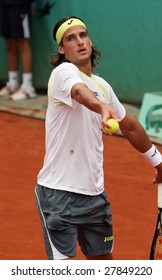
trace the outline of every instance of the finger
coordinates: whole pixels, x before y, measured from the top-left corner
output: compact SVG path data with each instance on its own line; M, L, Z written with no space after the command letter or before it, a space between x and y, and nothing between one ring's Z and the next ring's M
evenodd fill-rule
M102 124L102 128L101 129L103 133L103 134L108 135L112 135L112 133L108 131L105 130L105 125Z

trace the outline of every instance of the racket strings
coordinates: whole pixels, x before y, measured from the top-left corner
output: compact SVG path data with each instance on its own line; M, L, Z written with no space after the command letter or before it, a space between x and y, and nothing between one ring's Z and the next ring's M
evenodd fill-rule
M154 245L154 260L162 260L162 234L159 234L156 239L156 241Z

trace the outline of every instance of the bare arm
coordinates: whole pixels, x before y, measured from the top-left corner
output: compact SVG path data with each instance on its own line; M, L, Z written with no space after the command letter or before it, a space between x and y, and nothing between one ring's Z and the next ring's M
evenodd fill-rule
M111 117L115 119L117 119L117 116L115 110L109 105L105 102L101 102L94 94L85 84L81 83L77 83L72 87L71 94L72 98L76 99L75 100L89 109L97 113L101 114L102 118L102 122L103 128L106 124L107 120Z
M123 134L134 148L138 150L139 152L143 153L150 149L152 145L152 144L149 138L141 124L138 122L139 121L127 113L124 119L119 123L120 127L120 129Z
M124 119L119 123L120 127L121 130L123 134L134 148L138 150L140 153L144 153L148 151L152 146L152 143L149 138L141 124L135 118L131 116L127 113ZM155 177L153 181L153 183L157 183L162 182L162 163L161 163L155 167L156 169Z

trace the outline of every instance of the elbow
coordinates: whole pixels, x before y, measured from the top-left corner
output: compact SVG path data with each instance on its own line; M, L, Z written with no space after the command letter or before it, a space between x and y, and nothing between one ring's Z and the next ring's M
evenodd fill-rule
M140 125L136 118L132 116L131 116L127 113L124 119L119 123L121 132L125 135L125 134L130 133L134 133L132 132L137 130L135 129Z

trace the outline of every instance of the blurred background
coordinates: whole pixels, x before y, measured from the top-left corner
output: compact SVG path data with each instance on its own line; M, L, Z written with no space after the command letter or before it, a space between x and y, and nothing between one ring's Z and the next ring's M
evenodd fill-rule
M49 62L52 51L57 47L52 37L52 33L54 25L59 19L67 15L74 15L82 18L85 22L88 28L91 39L102 54L100 64L96 71L111 84L118 97L124 102L140 105L144 96L145 92L152 92L161 91L162 87L162 7L162 1L158 0L102 0L45 0L37 0L36 11L32 19L32 35L31 42L33 54L33 67L34 85L40 92L46 90L48 79L51 69ZM0 83L4 84L7 79L6 51L3 38L0 38Z

